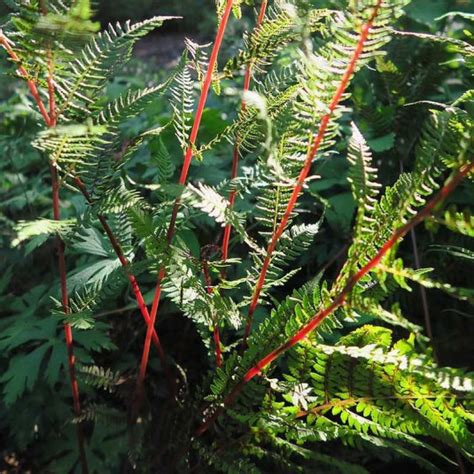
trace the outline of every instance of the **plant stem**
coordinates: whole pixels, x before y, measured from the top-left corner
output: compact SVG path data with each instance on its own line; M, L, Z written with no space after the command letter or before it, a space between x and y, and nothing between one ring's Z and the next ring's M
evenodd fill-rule
M423 314L424 318L425 328L428 338L433 349L433 357L435 362L439 362L437 354L434 343L430 312L428 298L426 289L423 285L419 285ZM418 248L416 233L415 229L410 230L410 236L412 245L414 260L414 265L415 269L421 269L421 261ZM400 172L403 173L404 171L404 165L405 159L400 159ZM408 156L410 151L414 145L414 141L410 146L405 155Z
M73 398L73 406L76 417L80 417L81 411L80 398L76 372L75 367L75 358L74 354L72 330L70 324L64 324L64 329L68 360L69 375ZM57 243L58 265L60 280L62 308L65 314L69 314L69 305L67 285L67 278L65 256L65 246L63 241L58 234L56 238ZM52 184L53 208L53 215L55 220L60 221L59 181L56 166L50 162L50 168ZM81 422L76 425L80 461L83 474L89 473L84 444L84 439Z
M341 100L344 93L355 70L357 63L362 54L371 29L381 6L382 0L378 0L370 19L361 28L359 39L350 61L337 88L329 106L329 112L322 117L318 132L314 139L312 146L308 147L308 153L305 161L281 221L278 227L272 235L257 283L255 287L251 302L249 308L243 343L245 349L247 339L250 333L254 313L259 301L273 253L277 245L278 241L283 233L288 223L306 179L310 171L312 163L323 141L327 129L333 114L338 105Z
M252 75L252 63L249 63L245 71L243 90L243 96L241 106L241 112L246 110L245 93L249 91ZM222 260L226 261L228 257L230 239L232 227L231 225L226 225L224 232L222 244ZM233 157L231 175L231 179L235 179L238 175L238 167L240 148L238 141L238 136L236 139L233 150ZM268 4L267 0L263 0L260 9L256 25L256 30L261 25L265 16L266 10ZM233 209L236 197L236 191L232 190L229 194L229 207Z
M220 22L213 48L210 58L197 109L192 129L190 135L188 148L185 154L182 168L179 180L179 185L185 185L192 159L202 117L207 98L212 81L212 78L228 21L232 10L233 0L227 0L226 7ZM137 382L137 400L141 399L140 393L143 392L143 385L148 364L151 339L161 296L161 285L166 273L164 266L159 269L156 288L150 315L151 320L148 325ZM167 234L168 245L172 243L176 225L177 216L180 206L180 200L178 197L174 204Z
M282 345L268 354L247 371L240 381L225 398L222 404L197 430L198 435L204 434L222 412L225 406L233 403L246 384L281 355L304 339L321 324L324 319L345 303L348 296L359 281L379 264L382 259L393 247L403 237L418 224L428 217L436 206L450 195L466 176L474 170L474 160L462 167L425 206L411 219L403 226L395 230L379 251L370 261L351 277L346 285L329 306L321 310L312 317L309 322L297 331L295 335Z
M81 410L80 397L75 366L72 329L69 324L64 324L64 331L68 357L69 375L73 398L73 406L76 417L81 416ZM64 313L68 314L70 310L69 305L67 282L67 276L65 256L65 244L58 233L56 237L57 243L58 265L60 280L62 305ZM50 128L55 127L57 123L55 99L55 90L53 76L54 63L51 48L48 48L48 74L47 78L49 103L49 121L45 124ZM53 211L53 216L56 221L60 221L60 207L59 182L56 163L50 161L50 169L52 185ZM85 449L84 437L81 423L77 423L76 429L81 469L83 474L88 474L89 470Z
M97 217L103 228L121 264L125 271L135 297L139 309L147 325L149 324L150 318L148 310L136 278L130 270L129 262L125 256L122 248L111 228L105 216L98 214ZM174 399L176 395L176 385L175 380L170 371L162 345L158 335L154 327L152 335L152 342L157 348L162 366L167 378L170 391ZM89 204L92 204L92 199L84 184L78 176L74 176L74 181L77 187Z
M18 74L26 80L29 89L32 96L35 101L42 116L46 125L49 127L51 126L51 120L47 110L40 96L36 83L30 77L28 73L25 68L21 64L21 60L12 48L10 42L3 33L0 33L0 43L4 48L10 57L14 62L18 64Z

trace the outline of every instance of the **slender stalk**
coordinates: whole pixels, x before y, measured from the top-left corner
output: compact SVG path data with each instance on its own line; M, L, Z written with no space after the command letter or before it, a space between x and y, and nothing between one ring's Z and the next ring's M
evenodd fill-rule
M73 347L73 340L72 329L69 324L64 324L64 329L67 352L70 382L73 396L73 406L76 417L80 416L81 412L80 397L75 366L75 359ZM65 257L65 246L63 241L59 235L56 237L57 245L58 265L60 280L62 308L65 314L69 313L69 303L67 285L67 277ZM51 162L50 168L52 184L53 206L53 215L55 220L60 221L59 183L56 165ZM83 474L89 473L84 444L84 439L81 422L76 425L80 461Z
M53 60L52 53L49 48L47 52L48 58L48 75L47 80L48 90L49 106L49 110L50 126L52 127L56 126L57 122L56 106L55 101L55 90L53 76Z
M245 94L249 90L251 81L253 64L249 63L245 71L243 90L243 96L241 106L241 111L245 111L246 107ZM232 225L228 225L225 227L222 244L222 260L226 261L228 257L230 237L232 229ZM231 175L231 179L235 179L238 175L238 167L240 148L237 137L234 145L233 152L233 157ZM261 25L265 16L266 10L268 4L268 0L263 0L260 9L256 25L256 30ZM236 197L236 191L232 190L229 194L229 207L233 209Z
M425 206L414 217L401 227L395 230L379 251L370 261L351 277L346 285L329 306L319 311L291 338L285 343L265 356L246 372L241 380L225 398L222 404L197 430L197 434L201 435L211 426L227 405L233 403L246 384L281 355L304 339L321 324L323 320L346 302L348 296L359 281L379 264L383 257L393 248L396 243L418 224L428 217L436 206L450 195L466 176L474 170L474 160L462 167Z
M424 286L420 285L419 287L421 299L424 318L425 328L428 337L433 348L433 356L436 362L438 358L436 349L434 351L434 343L432 327L427 292ZM417 242L416 233L413 228L410 233L412 244L413 253L414 257L415 269L421 269L421 262L419 254Z
M35 101L42 116L46 125L49 127L51 126L51 120L47 110L41 98L36 84L34 80L30 78L28 73L25 68L21 65L21 61L16 52L12 49L10 41L6 38L4 34L0 32L0 43L4 48L10 57L14 62L18 64L18 74L26 80L29 89L32 96Z
M433 357L436 362L438 362L437 352L435 349L433 335L429 305L427 293L426 289L423 285L419 285L420 294L421 298L423 314L424 318L425 328L428 338L433 349ZM421 261L419 253L418 248L416 233L415 229L410 230L410 235L412 246L414 259L414 263L415 269L421 269ZM404 165L405 159L400 159L400 172L403 173L404 171ZM409 153L415 142L413 142L407 151L406 158L409 154Z
M249 308L247 322L244 335L243 344L245 348L247 339L250 333L254 313L259 301L273 253L281 236L287 225L311 168L312 163L322 143L330 121L345 91L354 72L358 61L363 53L364 46L368 38L374 22L378 14L382 0L379 0L375 6L371 17L366 24L362 25L358 42L351 59L346 69L339 85L333 97L329 106L329 111L321 120L318 132L315 137L312 146L308 147L308 153L305 161L281 221L271 238L258 280L255 288Z
M202 117L207 98L212 81L212 77L222 43L228 21L232 10L233 0L227 0L226 7L220 22L202 89L194 121L189 140L189 145L184 157L183 164L179 180L179 185L185 185L192 159ZM146 372L148 364L151 339L161 296L161 285L167 271L163 267L159 269L156 288L150 315L151 320L148 325L137 382L137 400L140 400L140 394L143 390L143 383L146 376ZM172 243L176 225L177 216L180 206L180 200L178 197L174 204L167 234L168 245Z
M131 271L128 260L125 256L122 248L111 228L105 216L98 214L98 219L102 226L119 260L125 271L129 281L140 311L147 326L150 321L149 313L141 291L136 278ZM154 327L152 335L152 342L157 348L163 369L167 378L170 391L174 399L176 393L176 385L175 380L170 371L167 363L165 354L158 335ZM74 179L75 184L86 200L89 204L93 203L91 197L84 184L77 175Z
M72 328L69 324L64 324L64 329L68 358L69 375L73 398L73 404L75 415L80 417L81 411L80 397L75 366L75 358L74 354ZM57 242L58 265L60 280L62 305L64 313L68 314L70 310L69 305L67 283L67 274L65 256L65 245L58 233L56 238ZM57 123L54 80L53 78L54 70L54 64L51 48L48 48L48 74L47 79L49 103L49 122L45 124L51 128L55 127ZM50 169L52 185L53 209L53 216L56 221L60 221L60 207L59 182L56 163L50 162ZM88 474L89 471L85 449L84 437L81 423L78 423L76 429L81 469L83 474Z

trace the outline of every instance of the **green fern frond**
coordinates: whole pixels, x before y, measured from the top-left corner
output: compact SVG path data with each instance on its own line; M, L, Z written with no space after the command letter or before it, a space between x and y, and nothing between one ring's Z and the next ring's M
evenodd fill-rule
M411 288L406 281L410 280L417 283L426 288L431 288L440 290L450 295L459 299L474 302L474 290L465 288L456 288L449 284L436 281L427 277L426 274L432 272L433 268L424 268L415 270L410 268L406 268L401 259L396 259L391 266L384 265L383 263L378 266L376 272L379 272L380 282L384 280L384 273L392 276L401 287L411 292Z
M132 25L129 21L124 25L109 26L107 30L96 37L82 50L77 59L69 65L69 69L64 71L62 75L56 79L56 86L61 98L59 105L58 116L65 115L65 118L71 118L78 113L88 116L96 101L97 95L104 86L109 78L123 65L130 59L133 46L139 39L158 27L165 21L173 19L173 17L155 17Z
M192 114L194 106L193 90L194 84L191 74L191 67L187 62L180 72L176 76L174 81L175 83L171 88L171 92L172 100L171 105L174 111L173 124L175 129L176 137L184 153L189 145L189 135L192 124Z
M79 368L79 372L81 375L84 382L89 385L107 391L111 393L115 391L117 386L121 383L121 375L110 370L96 365L92 365L90 366L82 366Z
M281 6L277 4L268 9L266 16L262 24L251 33L244 36L244 46L235 57L230 59L226 64L223 71L224 77L232 77L234 71L237 71L244 66L252 65L256 72L263 72L271 63L274 58L281 49L290 42L298 39L302 37L303 24L310 32L315 32L322 29L322 23L327 17L331 15L331 11L324 9L311 9L305 18L300 18L296 9L289 4Z
M16 237L12 242L12 246L17 246L35 237L44 236L48 236L57 234L64 238L66 238L73 233L77 223L76 219L71 219L58 221L49 219L42 218L34 221L19 221L15 227Z
M353 195L358 207L356 222L354 232L354 239L362 241L363 239L368 237L365 227L370 225L370 215L374 210L374 206L381 187L377 180L377 170L372 167L372 156L363 136L358 129L355 124L352 124L352 136L349 143L348 160L351 165L348 178L351 185Z
M165 93L171 81L171 78L165 82L156 86L135 91L129 90L125 95L106 105L100 112L96 121L100 125L105 125L109 128L122 122L127 119L135 117L141 113L149 104Z
M85 422L92 422L100 424L105 424L109 426L122 425L126 422L126 418L121 411L106 404L90 403L83 407L80 415L73 418L72 423L77 424ZM96 388L102 388L101 386Z
M372 206L372 210L366 208L364 230L361 240L354 241L349 250L349 257L341 273L343 276L335 286L334 291L341 288L349 275L366 263L377 253L380 247L390 236L395 229L403 225L416 213L416 209L424 205L426 201L425 197L433 193L439 186L437 180L448 162L458 162L460 157L464 156L469 141L466 137L466 126L463 115L454 110L449 111L433 112L423 128L421 138L416 150L416 157L414 170L410 173L403 173L393 185L386 188L384 193L380 200ZM362 242L364 246L364 251L360 252Z
M216 190L209 186L201 183L196 186L189 184L182 196L183 202L202 211L222 226L231 225L244 240L249 240L242 224L242 217L230 207L228 200L219 194Z
M276 250L273 255L268 268L267 277L261 295L263 300L268 293L270 289L286 284L290 278L298 272L300 268L294 268L288 271L287 268L309 249L313 243L315 237L319 231L321 222L314 224L307 224L295 225L291 227L283 233L280 239ZM261 268L265 254L264 249L259 249L259 251L252 251L251 255L254 262L253 271L248 272L248 278L247 283L250 289L253 289L259 276L259 269Z
M440 218L435 218L435 221L446 226L449 229L455 232L465 235L469 237L474 237L474 217L471 213L470 209L465 209L459 212L455 206L449 207Z
M299 382L307 382L316 401L310 402L305 414L310 424L314 421L316 416L323 416L327 413L338 417L341 423L364 433L370 432L376 435L430 449L414 436L429 435L454 445L460 442L468 454L471 450L472 436L465 422L456 411L456 406L462 405L464 397L446 392L433 375L438 369L426 358L419 360L411 340L397 342L391 349L391 332L387 329L365 326L342 338L336 346L313 345L302 345L290 357L289 372ZM307 374L308 363L314 369L311 375Z

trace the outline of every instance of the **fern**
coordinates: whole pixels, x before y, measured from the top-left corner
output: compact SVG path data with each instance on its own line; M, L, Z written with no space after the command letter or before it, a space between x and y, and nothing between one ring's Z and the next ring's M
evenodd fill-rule
M80 369L80 373L83 374L84 379L85 383L98 388L111 392L113 392L115 387L120 383L120 375L114 373L109 369L105 369L101 367L95 366L85 366Z
M353 246L349 250L349 258L341 275L347 276L374 256L380 246L389 236L394 228L403 224L426 202L423 196L431 194L438 186L436 180L442 172L443 161L447 163L458 161L464 155L467 144L464 133L465 124L462 112L452 111L448 112L434 112L425 124L420 142L417 148L415 167L414 172L402 174L392 186L387 188L378 203L372 209L364 208L365 226L356 227ZM356 251L363 244L367 250L361 254ZM352 255L355 250L358 255Z
M407 9L408 19L400 21L409 0L330 2L286 2L216 0L217 32L212 48L186 39L178 64L156 74L130 61L135 43L173 17L155 17L141 22L118 24L97 33L90 2L64 0L8 2L15 8L0 33L0 43L24 86L3 104L0 137L7 158L2 165L0 219L5 223L0 328L1 433L15 454L36 453L29 468L42 472L118 472L124 470L190 472L367 473L376 462L409 462L426 471L445 472L454 465L452 450L473 461L473 374L467 369L442 366L438 355L420 322L413 286L428 288L433 319L447 308L462 317L474 299L469 283L473 221L469 200L473 175L472 51L466 26L471 16L452 15L433 21L444 22L443 35L396 31L399 26L417 28L418 9ZM426 263L410 268L410 248L404 240L422 220L428 223L415 244ZM256 7L255 28L238 37L248 6ZM442 275L432 259L442 251L450 256ZM435 320L435 349L442 345L443 321ZM449 320L449 335L457 335L455 318ZM52 237L57 269L51 271ZM51 180L44 181L43 166L50 168Z
M94 97L104 86L109 77L130 58L133 45L139 39L162 24L166 20L173 19L170 17L157 17L135 24L127 23L123 26L119 24L115 26L109 26L108 30L101 34L87 45L70 66L57 80L57 88L61 98L58 114L59 118L65 112L67 118L72 118L67 115L74 111L79 111L87 114L87 110L94 107Z

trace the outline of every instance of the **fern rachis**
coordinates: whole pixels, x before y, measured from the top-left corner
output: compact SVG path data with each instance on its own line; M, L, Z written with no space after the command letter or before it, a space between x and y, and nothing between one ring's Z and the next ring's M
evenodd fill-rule
M244 81L242 93L243 97L241 107L244 111L246 107L245 94L249 91L250 87L252 71L252 66L250 63L245 70ZM222 259L225 261L228 257L230 237L232 228L230 225L227 225L224 230L222 242ZM233 151L231 179L235 179L238 175L238 165L240 149L237 137L236 139ZM256 24L256 30L261 25L264 19L268 3L266 0L262 0ZM229 195L229 205L233 207L236 197L236 191L231 191Z

